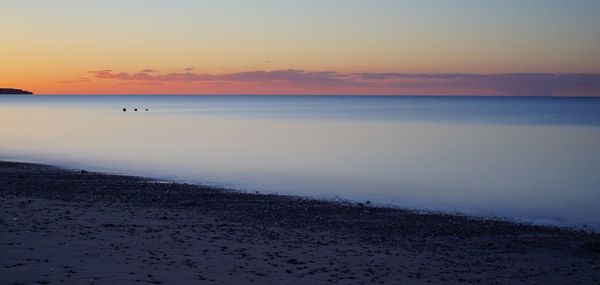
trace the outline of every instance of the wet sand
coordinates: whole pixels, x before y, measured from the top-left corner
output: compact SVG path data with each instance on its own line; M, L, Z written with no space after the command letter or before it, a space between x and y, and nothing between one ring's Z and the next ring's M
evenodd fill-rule
M441 214L425 214L401 209L379 208L366 204L329 202L285 196L252 194L187 184L165 183L146 178L92 173L33 164L0 162L0 284L366 284L600 284L600 235L579 231Z

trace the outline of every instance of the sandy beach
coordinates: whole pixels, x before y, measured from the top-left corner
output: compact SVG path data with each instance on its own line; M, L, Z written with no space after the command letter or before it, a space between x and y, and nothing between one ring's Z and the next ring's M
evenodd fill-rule
M342 203L274 195L253 194L193 185L161 182L146 178L104 174L25 163L0 162L0 284L349 284L600 284L600 235L581 231L472 218L464 216L417 212L399 209L373 207L368 203Z

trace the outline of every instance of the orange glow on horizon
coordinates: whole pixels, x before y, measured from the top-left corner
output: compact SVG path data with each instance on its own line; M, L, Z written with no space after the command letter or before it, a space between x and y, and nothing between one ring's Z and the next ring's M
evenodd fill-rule
M198 75L221 76L256 71L269 72L296 69L309 73L334 72L341 74L367 73L372 74L394 73L425 74L463 73L488 75L508 73L600 74L600 33L597 0L583 3L534 1L525 5L519 1L492 1L465 3L409 1L363 1L357 0L307 1L270 1L268 5L257 5L251 1L233 1L229 3L202 1L91 1L7 1L2 8L0 38L5 39L0 46L0 87L28 89L37 94L367 94L418 95L513 95L528 94L600 96L595 79L586 76L581 87L563 78L557 83L544 78L539 86L532 86L536 79L529 75L522 90L492 76L484 80L463 78L449 84L438 84L433 78L419 79L414 83L400 80L403 84L367 83L362 80L340 82L330 78L294 78L289 85L279 79L253 81L249 79L231 80L220 84L213 80L158 80L99 78L89 71L108 69L133 75L142 70L153 69L158 74L191 72ZM547 86L559 86L549 91Z

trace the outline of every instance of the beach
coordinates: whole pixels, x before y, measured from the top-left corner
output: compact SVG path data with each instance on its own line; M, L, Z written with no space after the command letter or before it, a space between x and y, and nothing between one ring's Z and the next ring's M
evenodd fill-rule
M0 284L348 284L598 284L600 280L600 235L580 230L521 224L505 221L373 206L368 202L334 202L289 196L251 193L137 177L97 173L28 163L0 162Z
M0 285L69 284L310 284L600 284L600 1L518 0L463 1L372 1L350 0L308 1L2 1L0 56Z

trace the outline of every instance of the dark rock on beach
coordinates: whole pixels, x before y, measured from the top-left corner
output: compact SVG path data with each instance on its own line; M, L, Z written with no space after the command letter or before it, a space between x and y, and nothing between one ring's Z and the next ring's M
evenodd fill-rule
M6 162L0 162L0 284L136 284L465 284L600 284L600 254L598 250L599 234L577 230L521 224L504 221L377 207L366 202L362 204L322 201L296 197L247 193L198 185L171 183L144 178L67 170L43 165Z
M593 252L600 253L600 240L594 240L596 241L591 241L585 242L582 246L583 249Z

